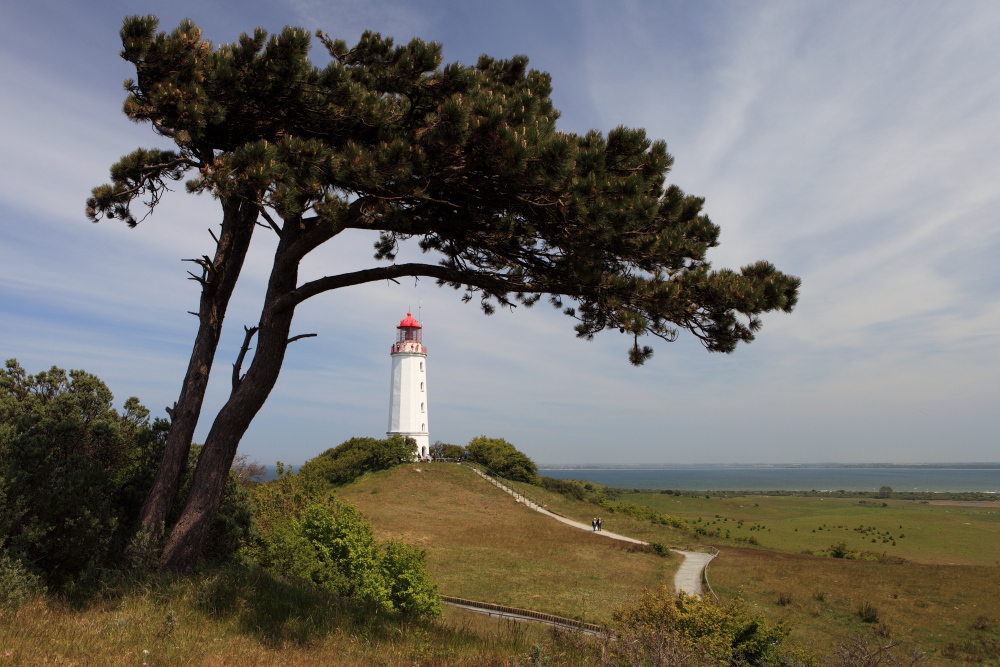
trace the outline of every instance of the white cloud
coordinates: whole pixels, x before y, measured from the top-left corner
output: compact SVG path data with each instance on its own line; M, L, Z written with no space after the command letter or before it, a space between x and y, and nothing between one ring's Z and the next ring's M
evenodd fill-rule
M297 462L351 435L380 433L385 421L388 344L405 309L422 303L429 348L432 437L459 442L482 432L507 437L542 461L925 460L994 458L1000 301L996 253L1000 248L1000 54L994 46L1000 11L989 4L896 6L851 3L703 6L631 0L614 6L581 0L572 19L538 12L529 30L474 24L491 41L479 51L544 53L560 99L574 100L572 130L631 124L667 139L678 160L672 180L707 199L706 209L724 231L713 257L717 266L736 266L764 257L804 279L801 303L793 315L768 315L758 341L730 356L706 355L692 339L657 346L656 358L639 370L626 365L626 339L611 332L588 344L573 338L571 321L545 306L487 317L428 280L366 286L319 296L299 308L294 331L321 334L293 345L276 390L244 441L245 450L266 462L278 457ZM154 409L173 401L187 360L198 293L179 260L211 250L206 229L217 221L217 203L176 192L135 231L110 220L91 227L81 212L89 188L106 180L108 165L136 146L160 143L147 128L130 124L120 115L122 63L86 69L101 82L68 76L49 59L24 59L17 37L0 46L0 116L5 126L0 167L0 303L0 347L35 371L52 363L96 371L120 397L135 393ZM243 5L235 33L232 13L191 17L222 42L257 24L317 27L350 41L368 27L405 41L413 34L478 54L469 37L476 7L389 2L288 0L284 5ZM261 229L230 310L199 437L228 393L228 368L242 339L242 325L256 322L274 243L273 234ZM370 234L345 234L303 263L302 280L373 265ZM95 46L87 32L61 26L63 57L108 52L110 64L116 44ZM181 9L163 4L152 9L173 17ZM412 249L402 259L430 260Z

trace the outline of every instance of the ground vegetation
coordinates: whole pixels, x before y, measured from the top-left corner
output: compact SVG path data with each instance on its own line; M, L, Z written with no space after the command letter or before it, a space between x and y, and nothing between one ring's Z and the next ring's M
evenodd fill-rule
M790 630L782 623L770 624L760 612L753 612L739 598L722 604L707 596L701 598L678 594L665 587L644 591L636 602L618 608L614 614L618 632L616 640L603 647L606 663L618 665L777 665L798 662L796 654L782 647Z
M339 499L331 493L330 485L315 477L292 474L281 469L277 479L253 488L258 528L255 539L245 541L239 560L252 566L259 566L276 576L309 582L317 587L385 612L395 612L411 616L434 616L440 614L440 602L436 586L427 573L424 550L397 540L376 542L371 526L351 503Z
M537 478L537 466L532 460L503 438L491 438L484 436L478 436L470 441L465 450L469 461L483 465L489 474L501 477L508 480L534 483Z
M31 375L14 360L8 360L0 376L0 543L8 573L21 569L59 591L96 585L103 571L142 563L141 550L132 551L133 560L122 560L139 508L156 472L169 427L164 420L151 420L149 411L134 397L125 400L122 410L114 409L112 392L99 378L82 370L65 371L56 367ZM245 493L233 479L228 479L222 504L210 530L211 544L203 556L216 562L228 559L251 528L252 512ZM182 498L190 483L193 459L181 479ZM179 502L171 510L179 514Z
M330 484L337 485L345 484L368 472L387 469L404 462L412 461L416 455L416 442L411 438L395 435L386 439L379 439L368 437L355 437L305 462L299 471L302 475L319 478Z

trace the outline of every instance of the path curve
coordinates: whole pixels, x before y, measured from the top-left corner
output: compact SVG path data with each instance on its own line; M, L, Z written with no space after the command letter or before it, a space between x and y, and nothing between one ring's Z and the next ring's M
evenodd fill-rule
M703 593L702 575L709 562L714 558L715 554L700 552L685 551L673 549L674 552L682 555L684 559L675 575L675 590L699 596Z
M674 578L674 586L676 591L699 597L703 593L702 584L702 572L716 554L670 549L675 553L682 555L683 560ZM538 512L563 523L578 529L594 532L591 526L567 518L554 513L538 505L515 490L510 488L473 466L467 466L498 488L513 496L515 500ZM649 543L640 540L611 532L602 530L594 534L617 540L644 545Z

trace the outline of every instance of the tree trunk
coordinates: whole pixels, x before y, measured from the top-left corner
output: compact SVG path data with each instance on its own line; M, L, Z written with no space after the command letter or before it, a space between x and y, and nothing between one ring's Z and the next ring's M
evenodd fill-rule
M279 244L267 291L258 332L257 347L249 369L215 419L200 455L187 501L160 558L161 568L176 571L189 571L194 567L221 501L227 477L241 440L253 419L262 407L278 378L287 346L295 307L277 307L279 299L296 288L298 261L287 257L288 238L283 238Z
M233 198L223 201L223 221L211 271L204 276L199 312L199 326L179 398L170 412L171 424L162 458L153 484L141 509L135 532L157 537L162 533L167 516L174 501L182 474L186 466L194 431L197 425L228 304L238 279L248 250L258 214L257 208L245 200Z

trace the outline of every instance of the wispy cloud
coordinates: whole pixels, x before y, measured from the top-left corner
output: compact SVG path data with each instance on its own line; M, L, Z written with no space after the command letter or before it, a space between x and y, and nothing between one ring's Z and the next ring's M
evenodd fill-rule
M736 266L763 258L803 278L802 299L794 314L768 316L758 341L730 356L707 355L690 339L659 346L652 362L639 370L626 365L624 337L611 333L589 343L574 339L571 321L544 306L488 318L429 281L377 284L320 296L299 308L295 331L321 334L293 345L277 388L243 443L244 450L261 459L300 461L352 435L380 433L386 420L388 345L405 308L422 304L429 347L431 437L460 442L480 433L502 435L545 461L960 460L995 458L1000 286L1000 54L995 47L1000 10L988 4L750 3L575 2L559 12L522 1L491 9L473 4L289 0L206 8L191 2L152 4L168 30L187 14L218 42L259 25L317 27L350 41L370 27L405 42L412 36L443 42L449 58L526 53L552 73L565 129L581 131L624 124L646 127L653 138L666 138L677 160L671 180L706 199L706 211L723 227L722 244L711 256L717 266ZM179 260L211 251L206 228L217 223L217 203L177 191L135 231L108 220L94 227L82 218L83 199L121 153L164 141L120 116L120 80L130 72L115 55L120 14L151 11L130 3L91 17L58 11L44 2L0 10L0 114L6 134L0 139L0 348L34 370L54 364L97 371L120 397L135 393L156 410L174 400L187 360L198 293ZM227 397L229 366L242 338L242 325L256 322L274 236L260 229L228 318L205 413L209 418ZM371 235L348 233L306 260L301 279L372 266ZM28 57L29 35L48 25L57 37L39 57Z

